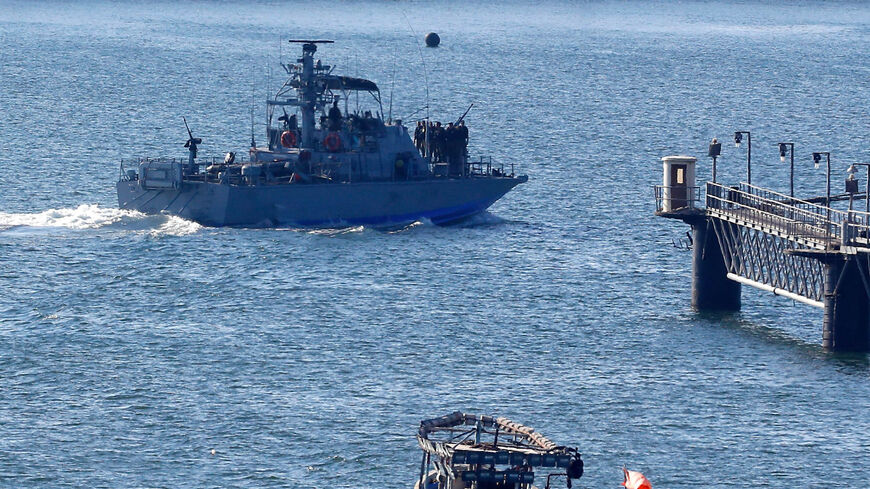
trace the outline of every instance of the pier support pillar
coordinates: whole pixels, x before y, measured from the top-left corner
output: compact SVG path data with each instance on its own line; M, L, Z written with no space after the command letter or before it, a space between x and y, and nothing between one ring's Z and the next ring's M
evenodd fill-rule
M825 275L824 294L823 347L828 350L842 352L870 351L870 306L868 306L868 277L863 277L855 257L845 257L837 254L825 261L824 266Z
M714 230L708 224L708 220L704 219L699 222L692 223L693 239L692 307L698 310L737 311L741 309L741 284L726 278L728 273L720 246Z

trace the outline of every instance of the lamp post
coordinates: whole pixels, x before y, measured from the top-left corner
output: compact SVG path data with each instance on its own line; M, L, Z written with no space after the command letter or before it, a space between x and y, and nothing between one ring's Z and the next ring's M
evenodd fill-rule
M708 152L708 156L712 158L712 182L716 184L717 174L717 158L721 153L721 143L718 142L717 138L714 137L711 142L709 146Z
M790 197L794 198L794 143L786 142L780 142L779 145L779 149L781 162L785 162L786 156L786 150L788 149L790 153Z
M857 171L853 163L847 170L848 176L845 181L845 192L849 194L849 205L847 217L848 220L851 221L851 216L853 208L853 202L854 194L858 192L858 187L857 180L855 180L854 175Z
M867 167L867 183L865 189L865 213L870 214L870 163L853 163L847 171L851 174L853 174L857 172L856 166L862 166Z
M812 156L815 168L819 168L822 155L826 155L826 198L825 202L826 206L826 211L828 226L830 225L830 186L830 152L813 152Z
M749 131L736 131L734 134L735 147L739 148L741 144L743 135L745 134L747 139L747 183L751 186L751 136Z

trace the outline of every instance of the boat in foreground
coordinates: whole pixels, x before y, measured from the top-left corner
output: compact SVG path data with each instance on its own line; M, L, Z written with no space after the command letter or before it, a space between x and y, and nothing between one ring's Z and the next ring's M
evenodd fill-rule
M466 414L458 411L442 417L421 421L417 440L423 452L419 476L414 489L535 489L535 480L544 481L544 487L548 489L555 478L564 477L567 481L567 487L571 488L571 480L580 478L583 474L584 466L579 451L575 448L557 445L531 428L500 417ZM534 474L539 468L544 474Z
M446 143L441 133L436 146L429 136L435 137L435 128L426 132L425 142L418 136L414 142L402 120L385 119L378 86L369 80L335 75L332 67L314 58L318 45L332 41L305 40L292 42L302 44L302 55L295 64L281 64L289 77L274 96L267 101L266 145L257 147L252 130L248 162L237 162L232 151L221 160L198 161L197 150L202 141L188 130L188 159L138 158L130 169L122 162L117 188L119 207L149 213L168 213L211 226L272 226L335 227L355 225L395 226L426 219L437 224L452 223L483 211L518 184L527 181L526 175L517 176L488 160L468 161L462 142L454 137ZM370 93L375 111L349 108L352 93L358 102L360 93Z

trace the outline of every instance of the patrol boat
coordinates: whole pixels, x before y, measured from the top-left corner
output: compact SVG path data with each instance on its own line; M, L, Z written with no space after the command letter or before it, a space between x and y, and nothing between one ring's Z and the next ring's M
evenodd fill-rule
M421 421L417 439L423 453L419 476L413 489L531 489L542 487L549 489L554 478L565 478L569 489L572 485L572 480L580 478L584 471L584 464L579 451L575 448L557 445L531 428L501 417L467 414L458 411L448 415ZM545 472L537 486L535 472L538 468Z
M117 187L119 207L149 213L169 213L209 226L271 226L338 227L358 225L395 226L426 219L438 225L454 222L483 211L517 185L529 178L492 164L491 160L468 161L465 156L451 164L421 155L402 120L384 120L379 88L373 81L333 74L334 68L314 59L319 44L333 43L325 40L290 40L302 46L302 55L295 64L281 64L288 77L274 97L267 100L266 146L256 147L252 131L248 162L236 162L234 153L228 153L223 160L198 161L197 150L202 141L188 130L188 159L139 158L131 169L122 161ZM348 115L349 97L369 93L376 112L358 110ZM342 115L338 102L343 102L344 111Z

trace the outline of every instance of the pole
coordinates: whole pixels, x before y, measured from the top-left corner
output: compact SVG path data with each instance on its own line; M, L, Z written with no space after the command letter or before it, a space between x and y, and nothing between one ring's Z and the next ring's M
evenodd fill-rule
M831 211L830 204L830 164L830 153L826 153L826 174L827 172L826 181L826 214L829 228L828 232L830 235L830 218Z
M751 133L748 131L746 131L747 139L747 183L751 186Z
M785 158L786 156L785 152L785 148L788 147L790 151L790 196L793 201L795 197L794 188L794 143L784 142L780 142L779 145L780 156L782 162L785 162Z
M795 195L794 190L794 145L792 142L790 145L790 195L793 200Z
M750 131L735 131L734 136L734 140L735 144L739 149L742 138L742 135L746 134L747 140L747 184L751 186L751 135Z
M864 225L866 226L870 225L870 222L868 222L868 218L870 218L870 163L855 163L854 166L864 166L867 171L867 177L865 191L865 208Z
M713 162L712 167L712 182L716 184L717 174L717 158L718 157L714 156L712 158Z

